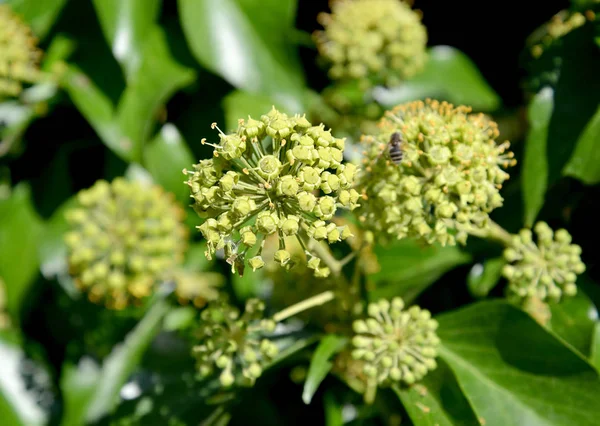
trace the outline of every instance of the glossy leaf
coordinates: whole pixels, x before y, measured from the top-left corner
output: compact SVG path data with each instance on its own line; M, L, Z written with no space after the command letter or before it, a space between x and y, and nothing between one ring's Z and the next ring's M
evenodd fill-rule
M281 110L283 107L274 103L271 97L251 93L239 90L235 90L224 98L223 103L225 114L225 124L228 132L236 131L238 127L238 119L245 119L250 116L258 120L264 114L270 111L273 106Z
M60 13L67 0L8 0L8 3L16 13L20 15L31 27L34 33L38 38L43 39L50 29Z
M588 297L583 292L579 291L574 297L566 297L559 303L550 304L551 316L549 327L551 330L570 344L582 354L586 356L590 355L590 350L593 332L595 324L598 320L598 312L596 307Z
M65 366L61 380L61 387L65 401L65 405L62 426L79 425L97 421L112 411L119 400L119 392L131 374L137 367L146 349L160 330L160 325L169 308L167 302L164 298L158 300L150 309L132 331L128 334L123 343L115 347L112 352L104 361L102 367L97 366L92 360L82 359L77 367L71 366Z
M591 345L590 361L593 366L600 372L600 322L596 322L594 326Z
M6 286L6 305L9 313L18 318L22 303L30 286L38 273L39 260L38 255L38 246L43 229L43 224L32 204L30 189L23 183L14 188L10 198L0 201L0 274Z
M564 174L578 179L588 185L593 185L600 182L600 106L595 114L587 124L578 140L574 151L563 172Z
M523 425L533 426L542 425L595 425L600 417L600 406L595 402L600 390L598 374L583 358L538 324L525 313L500 300L480 303L438 316L439 325L438 334L442 342L440 356L452 369L462 390L481 423L488 426Z
M439 426L468 425L479 426L480 424L459 386L453 373L443 360L438 360L438 367L432 372L428 373L422 381L410 387L396 386L392 388L400 399L410 418L415 426Z
M523 189L522 193L525 210L524 226L531 227L543 205L547 186L548 174L548 166L546 149L548 136L548 130L554 106L554 92L552 88L545 86L533 99L528 108L529 129L525 145L521 180Z
M36 394L28 389L28 385L22 373L23 367L23 362L26 358L26 354L21 345L21 338L14 332L0 330L0 357L1 363L0 372L0 417L2 425L13 426L34 426L47 424L47 414L38 404Z
M457 266L470 261L470 256L455 246L440 247L423 245L413 240L404 239L388 247L377 247L375 251L381 267L381 271L369 277L376 284L376 288L369 295L371 300L401 296L408 302L412 301L423 291L445 273Z
M302 97L303 77L296 53L281 48L280 34L269 33L269 27L262 29L260 24L264 23L265 18L256 19L246 14L246 10L257 7L263 3L246 1L243 8L237 0L178 0L181 23L189 45L196 58L203 66L222 77L236 87L254 93L261 93L271 95L293 112L300 112L302 108ZM272 22L279 19L288 20L285 16L272 15L268 20Z
M191 152L177 129L174 125L167 123L162 128L160 132L144 149L144 162L147 169L153 177L155 182L160 185L168 191L176 195L177 200L184 205L189 204L190 196L188 186L184 184L186 177L181 171L185 168L190 168L195 162Z
M500 279L502 274L502 269L505 264L504 258L500 257L488 259L482 263L476 263L471 269L467 278L467 283L469 291L474 297L480 298L484 297L496 286Z
M161 0L94 0L93 3L106 40L110 45L114 56L124 68L128 79L136 75L142 63L144 46L148 39L148 35L154 28L161 4Z
M446 100L457 105L467 105L478 111L494 111L500 106L501 102L500 98L485 80L473 62L464 53L457 49L449 46L436 46L429 49L429 58L425 68L422 72L395 88L391 89L377 88L373 93L373 97L385 107L391 107L406 102L423 99L428 97L440 100Z
M325 378L333 365L329 360L331 356L338 352L347 344L348 340L346 337L334 335L328 335L321 340L313 354L304 385L302 397L305 404L309 404L321 383Z
M64 234L69 230L69 226L66 220L65 214L67 210L76 205L77 202L76 197L72 197L60 206L53 214L46 224L39 248L40 258L40 268L42 273L46 278L50 279L62 274L67 274L67 248L64 242Z

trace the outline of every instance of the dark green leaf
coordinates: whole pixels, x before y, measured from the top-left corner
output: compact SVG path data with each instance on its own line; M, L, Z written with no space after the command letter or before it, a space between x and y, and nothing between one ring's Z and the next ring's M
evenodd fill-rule
M552 331L565 340L581 353L587 357L590 353L590 348L594 326L598 318L598 311L590 299L583 292L579 291L576 296L564 298L560 303L550 304L551 316L549 327Z
M301 112L303 79L296 53L281 47L281 34L269 33L269 26L261 28L262 24L279 20L283 22L289 21L286 5L277 8L287 16L277 16L272 11L266 12L262 2L248 0L243 2L243 8L237 0L179 0L178 4L181 22L190 47L196 58L203 66L222 77L234 86L252 93L260 93L270 95L293 112ZM254 10L261 7L261 14L272 15L254 20L254 16L247 15L245 11Z
M61 387L65 401L62 426L79 425L97 421L112 411L118 402L120 390L132 373L137 367L146 349L160 330L160 325L169 308L168 302L162 297L150 309L136 326L127 336L123 343L115 347L110 355L105 359L101 368L92 361L86 358L82 359L77 367L69 366L64 368L61 380Z
M405 239L386 247L377 247L375 251L381 267L381 271L369 277L378 286L368 295L371 300L396 296L401 296L408 302L412 301L425 289L448 271L459 265L464 264L470 261L470 256L455 246L442 247L421 245L416 240Z
M184 205L189 204L190 196L189 187L183 183L188 179L183 175L182 170L185 168L189 168L195 163L191 152L177 129L174 125L168 123L163 126L160 132L144 149L144 162L147 169L153 177L155 182L159 184L168 191L176 195L177 200Z
M478 111L495 111L500 105L501 101L499 97L485 80L473 62L463 53L457 49L449 46L434 46L429 51L429 59L425 68L422 72L396 88L389 90L378 88L373 93L374 98L385 107L392 107L399 104L429 97L441 100L445 100L458 105L467 105Z
M531 426L542 425L596 425L600 414L600 407L597 403L600 385L597 372L580 356L523 312L508 304L500 301L478 303L456 311L440 315L438 334L442 341L440 355L453 371L461 388L480 420L488 426L525 425Z
M443 360L439 360L437 369L430 373L418 384L408 387L395 386L393 389L401 400L406 410L415 426L473 425L480 426L473 411L461 390L452 372Z
M593 332L591 347L590 361L593 366L600 372L600 323L597 322L594 327Z
M587 124L578 140L574 151L563 172L565 175L574 177L589 185L600 183L600 107L595 114Z
M53 214L46 224L39 248L40 258L40 268L44 277L51 278L67 273L67 249L63 239L65 233L70 229L65 217L66 211L76 205L76 197L72 197L60 206Z
M51 72L54 65L59 62L67 59L72 54L76 47L75 41L63 35L59 34L53 37L49 46L45 53L42 65L42 69L47 72Z
M43 39L51 28L53 24L67 0L8 0L8 4L12 7L15 12L23 17L26 22L30 25L33 31L38 38Z
M22 373L23 367L22 363L26 359L26 355L21 346L21 338L14 332L0 330L0 359L2 363L0 378L0 417L2 425L11 426L34 426L46 424L47 419L47 415L38 404L35 393L28 391L26 382Z
M273 105L279 109L281 105L276 105L270 97L238 90L236 90L224 98L223 105L225 112L225 123L227 131L236 131L238 127L238 119L245 119L250 116L258 120L264 114L269 112Z
M522 193L525 213L524 221L526 227L531 227L543 205L547 186L548 174L548 166L546 148L548 136L548 128L554 107L553 88L545 87L533 99L528 108L529 129L525 145L521 182L523 189Z
M161 0L94 0L93 3L105 37L110 46L114 56L123 67L128 79L139 71L143 60L143 51L148 35L153 29L160 10Z
M30 286L38 273L39 260L38 255L38 246L43 230L43 224L32 204L30 190L25 184L21 184L14 188L10 198L0 201L0 276L5 282L7 297L6 305L9 313L14 317L18 317L22 303Z
M322 381L325 379L333 364L328 360L331 356L338 352L346 345L348 341L347 337L332 335L326 335L321 341L313 354L304 386L302 397L305 404L309 404Z
M489 259L482 263L478 263L472 266L467 279L467 283L469 291L474 297L480 298L484 297L496 286L500 279L505 261L502 257L500 257Z

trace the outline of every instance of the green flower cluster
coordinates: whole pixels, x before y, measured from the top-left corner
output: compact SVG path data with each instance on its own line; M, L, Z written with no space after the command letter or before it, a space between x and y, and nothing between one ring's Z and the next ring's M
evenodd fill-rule
M421 379L430 371L437 367L435 359L440 341L435 332L438 326L437 321L431 318L431 313L414 305L405 311L403 299L396 297L390 302L384 299L378 302L369 304L368 309L369 318L365 320L356 320L353 325L356 334L352 340L354 348L352 355L353 359L364 361L363 373L379 385L385 385L395 382L402 382L409 385Z
M585 271L585 265L581 260L581 247L575 244L571 244L572 239L569 233L564 229L560 229L555 232L545 222L538 222L534 228L538 241L533 242L533 233L528 229L521 230L518 235L513 236L512 245L504 250L504 259L511 264L504 266L503 275L509 282L508 289L512 296L522 299L534 297L543 301L549 299L553 301L559 301L563 295L572 296L577 292L576 282L577 276Z
M33 35L29 27L22 22L20 18L13 13L8 5L4 5L0 4L0 98L4 96L16 96L20 94L23 88L22 83L34 83L40 80L42 75L38 67L38 63L42 53L36 46L37 41Z
M375 84L396 85L421 71L427 59L426 51L427 35L425 27L421 24L421 17L404 2L396 0L340 0L331 3L332 14L319 14L319 21L324 27L324 31L317 31L314 35L320 55L331 64L329 75L333 80L358 80L366 87Z
M200 376L206 377L213 373L215 368L221 371L220 376L220 383L226 387L233 385L236 379L236 370L241 368L243 379L241 384L252 385L262 373L264 366L278 354L278 347L272 342L263 336L274 331L276 324L272 319L264 319L265 304L257 299L249 299L246 303L244 314L240 315L240 311L222 298L210 303L201 313L201 323L196 335L198 342L193 348L193 353L196 358Z
M357 187L366 200L357 211L362 223L381 239L415 237L430 243L438 242L443 244L465 243L470 229L482 229L486 227L490 212L504 203L499 191L509 176L502 168L516 164L512 152L507 152L508 142L497 145L495 139L499 134L496 124L481 114L470 114L470 108L463 106L455 107L450 103L427 100L401 105L386 113L379 124L379 133L361 138L365 148L363 161L364 168L358 179ZM389 152L391 135L398 132L402 139L400 147L404 157L398 164L392 162Z
M261 256L265 237L273 235L278 238L279 248L272 257L282 266L289 266L291 255L286 248L286 239L296 238L307 254L307 263L318 275L329 275L329 270L320 264L320 259L316 254L315 245L325 242L331 244L351 236L348 227L339 227L330 222L339 207L354 209L360 196L352 187L357 169L355 165L343 163L344 140L336 138L322 125L313 127L303 115L290 117L274 109L259 119L240 120L236 133L226 134L220 131L220 143L214 146L214 157L196 164L193 171L184 170L189 176L187 183L190 187L194 210L202 217L208 218L199 228L208 244L207 257L211 258L216 250L224 249L227 260L241 274L247 261L254 271L266 264Z
M182 262L187 240L187 231L183 224L184 212L174 201L172 194L166 193L158 186L146 187L139 183L118 178L111 182L98 181L91 188L79 192L77 196L78 205L67 211L66 217L71 229L65 236L68 252L69 268L77 286L88 294L89 299L94 302L104 302L108 308L120 309L150 294L159 280L170 279L174 267Z

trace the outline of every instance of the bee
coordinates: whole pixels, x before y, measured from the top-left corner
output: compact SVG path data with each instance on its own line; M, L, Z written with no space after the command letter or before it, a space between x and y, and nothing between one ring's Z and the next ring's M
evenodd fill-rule
M400 132L394 132L391 136L388 146L388 150L391 161L396 165L397 165L401 162L403 158L403 154L402 147L403 140L402 136Z

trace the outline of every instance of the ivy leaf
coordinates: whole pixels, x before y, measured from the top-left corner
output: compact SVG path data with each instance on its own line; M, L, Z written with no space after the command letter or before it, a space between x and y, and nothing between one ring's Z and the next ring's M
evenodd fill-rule
M262 1L252 0L239 1L235 0L178 0L181 23L190 47L198 62L211 71L219 75L236 87L252 93L260 93L269 95L286 106L289 111L298 112L302 111L302 90L304 83L301 67L296 52L281 48L281 39L283 35L268 31L273 27L260 28L267 18L271 22L278 20L290 22L288 17L275 15L254 19L254 15L246 14L251 10L260 9L260 14L265 14L266 9ZM288 15L287 8L276 8ZM284 4L290 0L282 0Z
M81 360L78 366L68 365L64 367L60 385L63 393L65 404L62 424L66 426L86 424L95 422L111 412L118 402L119 392L129 377L139 364L146 349L160 330L160 325L169 308L168 302L164 298L160 297L131 332L127 336L122 344L115 347L112 352L104 361L102 367L97 366L92 360L85 358Z
M545 87L534 97L529 106L527 114L530 125L525 144L521 181L523 189L522 193L525 210L524 222L526 227L531 227L543 205L548 181L548 167L546 147L548 138L548 130L554 106L553 89L549 87Z
M462 390L481 423L488 426L523 425L595 425L600 417L600 406L595 402L600 390L598 374L583 358L538 324L525 313L502 301L485 301L439 316L438 334L442 342L439 355L452 369Z
M467 284L469 291L474 297L481 298L485 297L497 284L501 278L503 266L505 265L505 260L501 257L497 257L495 258L488 259L483 263L476 263L471 269L467 278Z
M332 355L338 352L347 344L348 340L346 337L334 335L327 335L319 344L313 354L304 386L302 397L304 403L309 405L321 382L325 379L333 364L328 360Z
M280 105L276 105L271 97L247 92L240 90L235 90L225 97L223 101L223 105L225 113L225 122L227 131L236 131L238 127L238 121L241 117L245 119L249 116L258 119L270 110L272 106L283 109Z
M375 253L381 267L380 271L369 277L377 286L369 295L370 300L376 300L380 298L390 298L394 296L402 296L408 304L444 274L455 267L469 262L472 257L455 246L425 246L412 239L405 239L387 247L377 247Z
M598 319L598 312L596 307L585 293L580 291L573 297L564 298L560 303L550 304L551 316L549 327L551 330L570 344L582 354L587 357L590 353L590 350L594 327Z
M563 174L569 176L576 178L588 185L593 185L600 182L600 106L594 115L589 121L578 140L574 151L569 161L563 170Z
M399 104L429 97L441 100L446 100L457 105L467 105L478 111L494 111L500 106L501 102L500 98L485 80L475 65L464 53L457 49L449 46L436 46L429 49L429 59L423 71L401 85L393 89L376 88L373 92L374 99L384 106L390 108Z
M468 425L479 426L480 424L459 386L453 373L443 360L438 360L438 367L432 372L428 373L422 381L415 385L408 387L393 386L393 390L399 398L415 426L439 426Z
M10 0L6 3L10 5L14 12L21 16L30 26L37 37L43 39L47 34L60 13L67 0L38 0L34 1L28 0Z
M600 324L598 321L594 326L591 345L590 361L593 366L600 372Z
M182 173L182 169L190 167L195 163L191 152L178 130L173 124L167 123L162 128L160 132L144 149L144 162L147 170L151 173L155 182L159 184L168 191L176 195L177 200L184 205L189 204L189 190L188 186L184 184L186 178Z
M9 199L0 200L0 276L4 281L6 288L6 305L8 312L17 319L26 294L37 275L39 263L38 246L43 230L43 224L32 204L30 188L24 184L19 184L14 189Z

